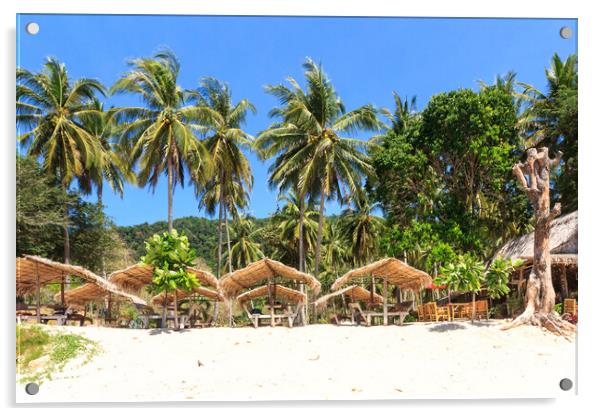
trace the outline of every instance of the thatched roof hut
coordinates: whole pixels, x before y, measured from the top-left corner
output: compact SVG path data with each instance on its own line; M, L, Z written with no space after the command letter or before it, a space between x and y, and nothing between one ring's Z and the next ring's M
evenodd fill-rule
M31 294L35 292L39 281L39 286L55 283L62 283L67 275L80 277L85 281L107 289L112 291L113 287L107 280L80 266L72 265L53 261L39 256L25 255L24 257L16 258L16 291L17 295Z
M200 295L208 298L213 300L222 301L224 300L223 296L216 291L209 289L201 287L197 287L190 292L186 292L181 290L177 290L176 295L178 300L182 300L190 298L196 295ZM162 293L155 296L151 299L151 303L159 306L164 304L165 297L165 293ZM170 304L174 301L174 297L173 293L167 293L167 303Z
M100 286L94 283L87 283L81 286L64 292L64 300L67 305L74 305L81 306L94 301L103 300L110 294L113 301L128 301L140 306L147 306L147 303L142 299L136 296L120 290L113 284L106 281L106 285ZM60 301L60 293L55 294L55 301Z
M124 269L116 271L110 274L108 280L127 290L140 291L143 287L152 284L153 270L151 266L140 263L128 267ZM201 285L217 288L218 284L217 278L210 272L189 267L186 271L193 273L196 277Z
M564 264L568 265L577 263L578 251L578 210L574 212L557 218L551 222L550 237L550 251L553 264ZM534 247L534 233L532 232L507 242L496 254L494 257L500 256L504 258L513 260L522 259L527 263L532 262Z
M323 296L314 302L316 307L319 308L326 307L328 300L337 296L343 295L347 296L351 298L353 302L358 301L371 302L373 299L373 302L379 304L383 304L384 300L382 296L373 292L372 296L370 291L360 286L356 285L351 285L334 292L329 293Z
M397 286L401 289L418 290L431 283L433 279L427 273L412 267L400 260L393 258L385 258L368 265L352 270L337 279L330 288L336 290L355 280L368 276L378 277L386 280L386 282Z
M321 288L320 282L310 274L301 272L294 268L285 265L277 261L265 258L249 265L244 268L225 275L220 279L219 286L223 294L228 298L233 298L245 289L250 288L266 281L271 282L278 277L288 280L306 284L315 294L319 293Z
M271 295L273 299L279 299L296 304L305 303L306 299L306 295L299 291L276 284L269 285L264 285L246 292L238 296L237 299L240 305L259 297L266 296L270 296L270 289L271 291Z

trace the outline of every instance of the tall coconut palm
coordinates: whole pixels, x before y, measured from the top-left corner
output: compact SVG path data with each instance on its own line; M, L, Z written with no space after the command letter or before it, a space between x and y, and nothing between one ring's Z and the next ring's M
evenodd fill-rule
M228 248L228 261L229 271L232 272L232 254L230 246L228 219L230 213L236 216L236 208L244 206L248 200L248 195L253 183L252 171L248 160L243 152L242 147L250 149L254 138L240 128L245 122L248 112L256 113L255 107L248 100L244 99L234 105L232 101L230 88L225 84L213 78L203 78L199 88L190 94L199 115L199 124L194 126L199 131L208 136L204 141L211 156L214 168L214 178L207 184L197 181L197 193L201 199L207 199L218 198L220 216L218 221L219 239L221 243L223 225L226 229ZM221 246L218 250L218 265L221 265Z
M343 233L350 245L350 249L353 260L356 266L367 264L369 261L374 260L378 253L379 247L379 237L384 229L384 222L382 218L372 214L376 208L376 204L371 204L364 195L353 199L353 206L344 211L341 220L341 226Z
M271 180L282 188L297 181L297 189L302 197L311 195L317 190L320 202L315 258L315 275L319 277L321 244L323 229L325 200L335 198L342 202L348 193L355 193L360 189L362 177L371 174L372 170L368 156L362 151L368 144L364 141L342 135L357 133L361 129L374 131L382 127L377 117L377 110L370 104L346 113L344 105L321 66L308 58L304 64L306 87L305 92L295 79L289 77L290 88L284 85L270 86L267 90L279 99L281 106L271 111L270 115L278 117L282 120L258 137L259 147L265 157L276 157L271 169Z
M122 107L114 109L115 118L121 125L121 144L129 147L129 166L138 166L137 181L139 186L150 186L154 191L162 173L167 174L168 231L173 230L173 193L178 182L183 186L187 170L198 181L208 177L211 170L211 162L208 152L193 131L192 125L199 121L199 111L194 105L186 105L187 93L177 84L180 67L177 57L170 50L159 51L153 58L140 58L129 61L131 69L116 82L111 89L111 93L130 93L138 96L143 104L138 107Z
M31 156L43 159L43 168L50 174L57 178L66 194L73 180L83 175L86 170L99 163L102 153L100 143L82 126L81 118L87 115L96 115L97 111L89 107L88 103L94 99L97 94L104 95L105 89L99 81L87 78L82 78L75 80L70 79L65 65L54 58L47 58L42 70L37 74L21 68L16 70L16 120L19 133L18 139L27 149L27 153ZM69 264L70 256L69 226L66 220L64 230L64 261ZM68 218L68 210L66 206L64 215ZM65 284L69 286L68 276Z

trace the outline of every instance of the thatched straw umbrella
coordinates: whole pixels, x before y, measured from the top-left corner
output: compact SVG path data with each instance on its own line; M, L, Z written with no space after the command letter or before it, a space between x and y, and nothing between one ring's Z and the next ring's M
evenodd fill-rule
M64 283L65 277L68 275L78 276L88 283L92 283L107 290L111 290L116 289L108 281L88 270L82 267L53 261L42 257L28 255L16 259L16 291L17 295L36 293L36 313L38 322L41 322L40 307L40 290L41 286L55 283ZM63 287L61 287L60 300L63 305L65 304L65 293Z
M183 300L192 297L196 295L200 295L208 298L213 300L222 301L224 300L223 296L216 291L201 287L198 287L189 292L187 292L180 290L176 291L177 300ZM158 305L163 305L166 299L165 297L165 293L162 293L155 296L151 299L151 303ZM174 298L174 293L167 293L167 302L173 302Z
M316 278L309 274L301 272L294 268L285 265L280 262L268 258L264 258L249 265L243 268L227 274L222 277L219 282L220 289L226 298L231 299L235 297L244 290L255 286L262 283L273 284L277 278L294 282L306 284L314 294L318 294L321 288L321 284ZM230 305L229 312L229 316L230 324L232 321L232 309Z
M140 292L142 288L151 284L153 277L153 270L152 266L141 263L127 267L127 268L113 272L109 277L110 281L125 289ZM218 279L210 272L190 267L186 267L188 272L194 274L201 285L218 288ZM173 299L174 307L177 314L177 307L178 292L170 298ZM168 298L164 296L162 298L165 302ZM164 304L164 314L166 309L166 304Z
M304 303L307 298L305 294L299 291L276 284L270 284L261 286L246 292L238 296L236 299L241 306L250 301L256 298L266 296L270 299L270 302L273 307L273 299L280 299L297 303Z
M432 277L425 272L414 268L402 261L394 258L385 258L368 265L352 270L337 279L330 288L336 290L355 280L360 279L366 276L370 276L383 279L383 293L384 297L383 310L384 325L388 325L387 298L387 288L388 283L398 286L400 290L408 290L417 291L421 289L425 286L432 283ZM373 293L373 286L371 290Z
M279 277L285 280L302 283L306 284L315 294L319 294L321 287L320 282L310 274L301 272L294 268L285 265L280 262L265 258L249 265L243 268L227 274L222 277L219 282L219 287L226 298L233 298L243 291L265 281L269 283L273 283L275 279Z
M373 302L379 304L384 304L384 298L380 295L373 293L362 287L357 285L351 285L334 292L329 293L323 296L314 302L315 305L318 309L326 306L328 301L329 300L338 296L347 296L351 298L352 302L360 301L369 302Z
M114 272L109 275L108 280L123 288L135 291L139 291L144 287L152 283L153 274L153 270L152 266L139 263ZM187 271L194 274L201 285L218 288L218 282L216 277L210 272L188 267Z
M67 305L74 305L81 306L91 302L111 296L113 300L122 301L129 301L138 306L147 306L147 303L142 299L136 296L121 290L116 286L110 282L106 282L106 284L102 286L95 283L87 283L79 287L69 290L64 293L64 300ZM57 300L59 294L57 294L54 299Z
M274 326L275 322L274 299L280 299L288 303L293 303L297 305L297 307L292 317L290 317L292 326L292 322L297 315L301 306L307 301L307 296L302 292L276 284L270 283L256 288L241 294L236 298L238 302L245 310L250 317L252 317L246 305L246 303L260 297L268 296L268 298L271 315L271 326Z

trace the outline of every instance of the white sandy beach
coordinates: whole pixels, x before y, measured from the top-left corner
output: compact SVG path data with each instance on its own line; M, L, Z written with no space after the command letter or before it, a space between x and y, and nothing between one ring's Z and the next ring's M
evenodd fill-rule
M155 331L90 327L65 327L52 330L79 332L101 344L103 351L87 364L73 363L62 373L43 383L37 396L27 396L22 385L17 385L17 402L56 402L240 400L324 400L426 398L553 397L563 394L558 387L560 379L567 377L575 381L576 343L532 327L523 327L501 332L499 320L472 324L467 322L364 327L318 325L296 328L213 328L164 333Z

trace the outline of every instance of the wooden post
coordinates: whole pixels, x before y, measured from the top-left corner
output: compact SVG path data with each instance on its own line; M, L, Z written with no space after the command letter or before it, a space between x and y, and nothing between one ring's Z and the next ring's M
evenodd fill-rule
M111 314L112 298L110 291L108 295L107 312L107 319L109 322L110 325Z
M386 327L388 324L388 317L387 302L388 294L387 279L385 276L383 283L383 317L384 323L383 323Z
M40 278L39 273L38 264L36 261L36 267L35 265L36 271L36 310L37 322L41 324L40 303Z
M65 305L65 301L64 297L65 291L65 277L63 273L61 276L61 286L60 290L61 290L60 294L61 304L62 306Z
M275 286L271 283L271 279L268 283L268 296L270 312L270 323L271 327L275 327L274 310L274 302L273 295L272 291L275 290Z

